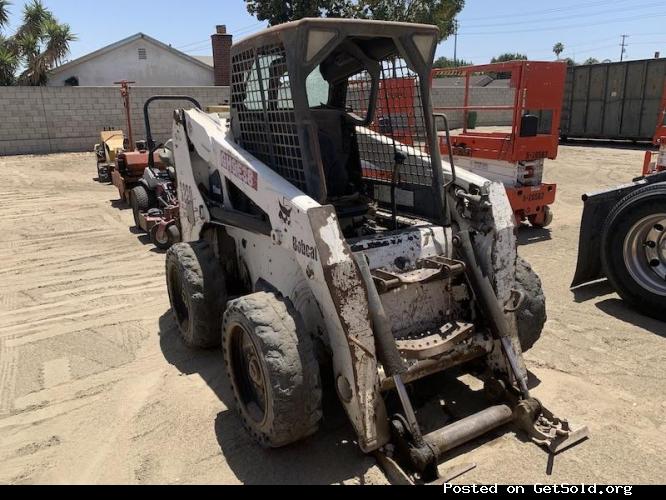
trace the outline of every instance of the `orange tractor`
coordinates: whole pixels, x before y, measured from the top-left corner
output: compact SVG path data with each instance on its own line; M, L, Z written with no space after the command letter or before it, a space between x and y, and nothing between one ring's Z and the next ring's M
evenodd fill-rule
M116 83L121 86L121 94L125 111L127 138L123 138L124 145L123 149L117 149L112 161L107 166L111 182L118 190L121 200L130 203L130 195L132 188L138 185L146 169L149 165L149 155L147 141L140 141L134 142L131 117L130 86L133 82L124 80ZM153 153L156 167L164 169L157 153ZM100 168L98 154L98 173Z
M451 77L462 78L464 82L463 105L435 108L437 112L462 112L462 130L451 134L451 152L458 166L492 180L500 181L504 184L517 221L529 221L533 226L546 227L552 222L553 215L550 207L555 201L557 186L543 182L544 163L546 159L555 160L558 152L560 120L566 74L566 63L554 62L512 61L508 62L468 67L435 69L432 73L432 79ZM476 88L472 86L472 78L480 75L497 83L506 82L515 92L512 103L499 105L472 105ZM479 112L490 116L490 113L511 113L511 130L502 132L474 130L474 120ZM440 146L442 154L449 154L445 134L440 132ZM507 118L492 121L501 122Z

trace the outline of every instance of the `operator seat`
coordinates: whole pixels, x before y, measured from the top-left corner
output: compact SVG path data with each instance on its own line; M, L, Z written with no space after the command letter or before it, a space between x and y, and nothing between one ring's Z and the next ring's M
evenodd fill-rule
M345 111L331 108L317 108L310 110L318 128L318 137L323 168L328 197L332 201L338 198L351 196L361 192L361 170L356 141L354 128L345 122Z

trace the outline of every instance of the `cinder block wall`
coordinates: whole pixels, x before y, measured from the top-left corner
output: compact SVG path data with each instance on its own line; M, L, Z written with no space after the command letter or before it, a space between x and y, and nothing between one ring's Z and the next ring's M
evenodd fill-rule
M500 87L472 87L470 94L470 105L483 106L500 106L509 105L513 106L515 98L515 89ZM453 107L464 106L464 88L458 87L437 87L432 89L432 99L434 108L445 107ZM477 111L478 117L477 126L509 126L512 122L512 111L508 110L499 111ZM462 111L443 111L449 119L450 128L462 128L464 119Z
M115 87L0 87L0 155L31 154L43 154L61 152L91 151L95 143L99 142L99 132L105 128L125 129L125 116L119 88ZM203 106L229 103L229 87L134 87L132 91L132 120L135 141L145 137L143 106L146 100L153 95L189 95L197 99ZM171 136L172 112L176 107L190 108L189 102L157 102L151 108L151 123L155 140L163 143ZM502 105L513 104L514 92L511 88L472 88L471 99L473 105ZM435 107L452 106L462 106L464 91L458 87L433 88L433 103ZM511 121L511 111L490 112L479 112L478 126L510 125ZM447 111L453 129L462 127L463 116L461 112Z
M0 155L31 154L43 154L59 152L91 151L95 143L99 142L99 132L105 128L126 129L123 104L118 87L0 87ZM135 140L146 138L143 116L143 105L148 98L154 95L188 95L198 100L203 106L226 104L229 99L229 87L134 87L131 94L132 124ZM183 102L158 102L151 105L151 125L156 142L163 142L171 136L173 110L177 107L190 108L190 103Z

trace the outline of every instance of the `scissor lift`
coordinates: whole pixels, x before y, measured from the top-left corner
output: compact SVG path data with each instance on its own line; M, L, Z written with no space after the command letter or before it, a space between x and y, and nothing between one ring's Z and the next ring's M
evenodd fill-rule
M503 63L432 70L432 78L453 77L464 78L464 94L462 106L451 106L436 108L437 113L461 112L463 116L463 128L453 132L451 137L452 151L457 165L492 180L502 181L506 187L508 196L518 222L529 221L533 226L546 227L553 221L550 207L555 201L557 185L542 182L545 159L555 160L558 152L560 119L566 73L566 62L511 61ZM510 79L510 88L515 90L514 103L505 105L473 105L475 87L471 86L472 76L484 73L498 79ZM512 112L511 132L491 132L474 130L469 126L471 112ZM446 136L440 133L440 147L442 154L448 154Z

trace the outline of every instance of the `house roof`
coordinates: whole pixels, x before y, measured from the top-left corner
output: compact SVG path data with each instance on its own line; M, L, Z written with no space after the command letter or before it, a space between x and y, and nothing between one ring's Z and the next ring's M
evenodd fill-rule
M191 56L203 63L211 67L214 67L214 57L212 56L202 56L194 55L196 56Z
M106 46L55 68L50 73L56 74L78 64L88 61L126 45L142 39L159 47L177 56L205 69L212 70L213 65L203 61L197 58L184 53L162 42L143 33L140 32L112 44Z

